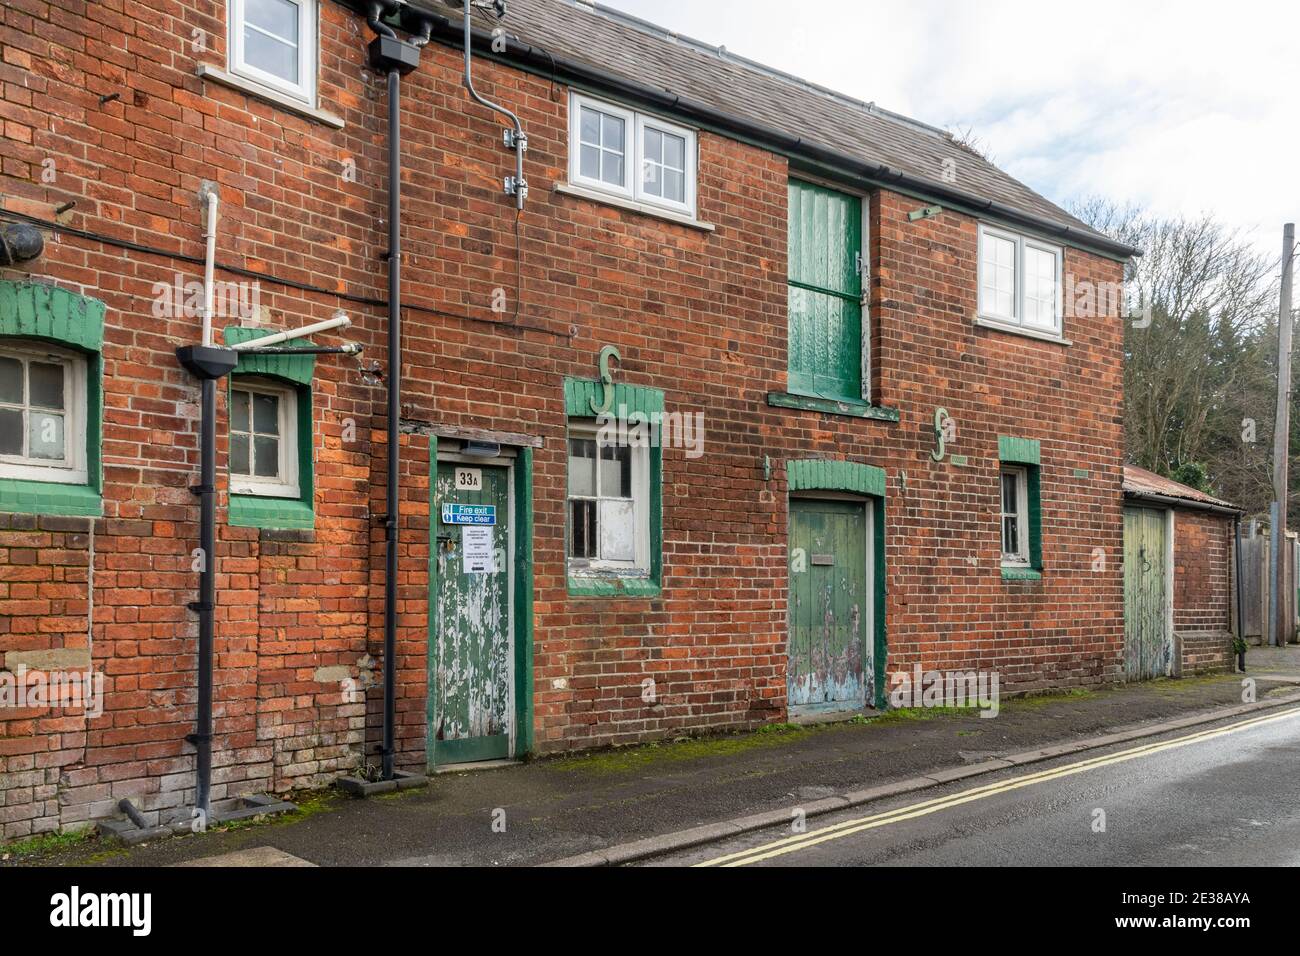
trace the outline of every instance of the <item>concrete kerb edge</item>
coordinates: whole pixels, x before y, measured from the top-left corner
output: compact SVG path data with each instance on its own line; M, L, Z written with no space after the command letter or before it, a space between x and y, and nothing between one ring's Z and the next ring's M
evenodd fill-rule
M805 818L819 816L893 796L925 790L963 779L1097 749L1263 710L1273 709L1300 701L1300 692L1253 703L1231 706L1210 712L1120 731L1085 740L1050 746L969 765L945 768L926 774L862 790L851 791L801 806ZM604 848L540 864L546 867L610 866L634 862L683 850L719 839L756 831L790 822L793 810L781 809L708 824Z

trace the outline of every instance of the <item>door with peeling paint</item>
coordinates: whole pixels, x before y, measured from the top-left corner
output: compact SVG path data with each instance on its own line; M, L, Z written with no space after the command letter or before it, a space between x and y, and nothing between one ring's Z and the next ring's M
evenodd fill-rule
M511 591L509 472L505 467L469 466L447 462L438 464L432 520L436 523L435 635L430 673L432 683L431 726L433 763L442 764L505 758L511 756L513 707L513 652L510 597ZM449 522L445 506L490 506L494 524L463 525Z
M790 501L789 555L790 561L788 658L787 663L788 704L792 715L829 711L862 709L874 696L874 678L869 621L872 598L867 570L867 514L865 504L859 502L795 498Z
M1167 517L1163 510L1126 506L1124 513L1125 675L1127 680L1143 680L1170 675L1172 670L1173 642L1169 626Z

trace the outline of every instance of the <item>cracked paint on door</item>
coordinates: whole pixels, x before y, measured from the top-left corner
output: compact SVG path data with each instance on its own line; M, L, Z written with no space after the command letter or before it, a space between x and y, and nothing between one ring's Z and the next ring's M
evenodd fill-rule
M438 521L435 538L437 587L435 659L432 674L434 685L432 727L434 763L452 763L509 757L511 753L513 662L510 613L509 502L507 468L476 466L482 476L482 489L472 490L456 487L456 464L438 464L433 520ZM465 570L465 526L440 523L442 504L494 505L496 524L489 528L493 555L491 571Z
M1142 680L1169 675L1172 671L1173 640L1169 625L1167 578L1167 525L1165 511L1126 506L1124 514L1125 675L1127 680Z
M871 596L866 569L866 506L856 502L792 498L790 505L790 544L789 633L787 668L788 705L794 713L858 709L874 698L874 668L867 633Z

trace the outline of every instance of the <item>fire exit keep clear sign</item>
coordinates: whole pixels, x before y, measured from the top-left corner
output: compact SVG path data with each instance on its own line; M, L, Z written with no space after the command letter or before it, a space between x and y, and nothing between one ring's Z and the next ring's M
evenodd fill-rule
M441 506L441 520L443 524L454 525L496 525L495 505L480 505L445 503Z

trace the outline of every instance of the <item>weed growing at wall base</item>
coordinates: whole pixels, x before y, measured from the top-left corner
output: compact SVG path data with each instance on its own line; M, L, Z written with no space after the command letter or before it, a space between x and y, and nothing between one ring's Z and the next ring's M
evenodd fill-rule
M972 671L960 672L922 671L918 663L911 672L901 671L890 674L890 705L894 708L979 708L982 719L996 717L999 712L999 675L995 672Z

